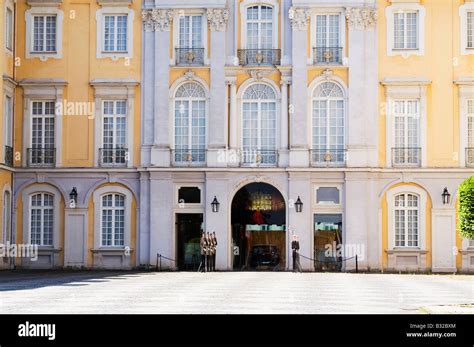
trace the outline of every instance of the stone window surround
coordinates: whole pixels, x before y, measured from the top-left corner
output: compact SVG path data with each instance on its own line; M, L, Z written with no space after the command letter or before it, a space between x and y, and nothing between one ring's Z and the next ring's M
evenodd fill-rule
M12 42L12 47L11 49L7 48L6 41L6 31L5 34L5 52L11 56L13 56L13 51L15 43L14 31L15 21L15 16L14 5L12 0L6 0L5 3L4 8L5 22L6 24L6 17L7 9L10 9L12 13L12 38L11 36Z
M123 7L111 6L103 7L96 12L96 21L97 25L96 36L97 43L96 46L96 55L97 59L109 58L115 61L120 58L133 58L133 34L134 12L133 10L127 7ZM108 52L104 51L104 15L127 15L127 52Z
M126 188L121 186L115 186L105 185L95 190L93 194L94 214L94 224L93 251L96 252L115 250L122 252L126 247L133 248L131 244L131 233L132 229L131 220L133 194ZM124 237L124 247L110 246L102 246L102 230L101 226L102 214L102 197L109 194L122 194L125 198L125 214Z
M426 10L424 6L420 5L417 1L406 3L395 3L387 7L385 11L387 23L386 33L387 32L386 42L387 44L387 56L400 56L407 58L412 55L419 56L423 56L425 52L425 18ZM401 11L418 11L418 49L402 49L404 50L394 49L394 14Z
M10 78L3 76L3 94L2 96L5 103L6 96L11 97L12 106L11 104L12 110L12 115L11 113L12 119L12 132L14 131L13 126L14 126L15 100L15 88L17 83ZM0 151L0 163L4 163L5 159L4 157L5 153L4 148L6 142L2 141L2 148ZM5 133L6 127L6 117L3 117L3 130ZM4 116L4 106L0 113ZM3 132L2 137L5 140L5 136ZM12 138L13 140L13 133Z
M128 150L128 156L127 167L131 169L134 165L134 158L133 154L134 150L134 119L135 113L134 109L135 87L139 84L136 80L120 79L97 79L90 82L90 84L94 89L94 102L95 106L94 113L94 166L99 166L100 162L99 149L103 147L103 101L116 100L126 100L127 104L126 127L126 147Z
M27 148L31 148L31 125L32 105L33 101L53 101L57 104L62 104L63 100L63 94L65 86L67 86L67 82L61 79L27 79L20 81L19 85L23 88L24 101L23 110L23 139L22 162L23 167L27 167ZM55 112L55 146L56 150L55 161L55 167L61 167L62 163L62 115Z
M280 6L277 0L267 0L263 2L258 0L244 0L240 3L241 33L241 38L240 49L246 49L247 45L247 15L246 11L248 7L260 5L265 5L273 7L273 25L272 30L273 40L272 49L279 49L279 15Z
M182 9L173 12L173 21L172 46L172 55L170 63L171 67L172 66L176 65L176 55L175 48L179 48L179 40L180 30L179 23L180 23L179 19L181 15L202 15L202 42L204 50L204 65L208 66L210 62L208 55L208 26L207 13L205 9Z
M204 183L191 183L187 182L185 183L174 183L174 192L175 210L179 213L179 211L185 211L188 213L195 210L198 213L204 213L205 208L205 204ZM200 197L201 203L197 204L193 203L185 203L183 208L179 203L179 189L183 187L197 187L200 191Z
M12 190L10 184L6 183L7 184L4 184L1 197L0 196L2 209L1 211L2 215L2 222L1 229L2 235L1 242L4 246L6 244L7 236L5 233L5 220L3 219L5 208L5 199L6 193L9 193L10 197L10 210L9 208L10 217L12 216L13 204L13 197ZM10 223L10 233L13 228L12 221ZM15 242L15 240L11 239L10 240L11 243Z
M391 106L395 100L415 99L419 100L420 104L420 123L419 121L420 131L421 163L421 167L427 167L427 90L427 86L431 84L431 81L423 78L386 78L381 83L385 86L386 108L386 167L392 167L392 145L394 142L394 118L391 112Z
M331 8L322 7L311 9L310 36L310 55L308 59L308 65L314 65L314 52L313 48L316 47L316 19L317 15L334 15L338 14L340 16L339 31L339 37L340 47L342 47L342 64L343 66L347 65L348 60L346 48L346 27L345 8L339 7ZM338 66L341 64L331 64Z
M468 125L467 112L468 100L474 100L474 78L460 78L459 80L454 82L459 86L459 103L460 121L459 134L460 138L459 157L459 166L464 168L466 165L466 159L465 150L468 144L467 133L467 123Z
M63 11L58 8L52 7L47 7L46 4L42 6L35 6L25 11L26 32L26 59L38 58L42 61L46 61L50 58L61 59L62 57L62 39L63 21L64 15ZM56 52L46 53L33 53L33 17L36 15L56 15Z
M466 2L464 5L460 6L459 10L460 22L460 43L461 55L474 55L474 48L467 48L467 13L470 12L474 12L474 2Z
M314 184L312 190L313 188L312 195L312 204L314 213L342 213L344 204L343 199L343 183L331 183L322 183ZM334 188L338 189L339 195L339 204L319 203L317 201L317 192L319 188Z
M60 225L61 219L60 208L60 204L62 196L59 190L56 188L47 184L34 184L22 190L23 212L23 243L31 244L31 232L30 228L31 208L31 196L40 193L45 193L53 195L53 236L53 246L38 246L39 249L54 252L60 251Z

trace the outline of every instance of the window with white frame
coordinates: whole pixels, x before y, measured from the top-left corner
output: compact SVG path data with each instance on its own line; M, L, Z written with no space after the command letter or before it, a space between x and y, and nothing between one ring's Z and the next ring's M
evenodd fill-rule
M5 20L5 26L6 24L5 31L5 47L10 51L14 50L13 49L13 27L14 23L13 16L13 11L10 7L6 7Z
M421 155L420 140L420 104L419 100L394 100L393 103L394 135L393 162L394 165L418 165L421 163L420 159Z
M47 164L45 165L54 164L55 160L55 101L32 101L31 138L31 147L29 150L29 164L36 165Z
M403 193L395 196L394 207L395 242L395 247L419 247L419 198L417 195L409 193Z
M313 93L312 110L312 138L313 152L312 159L313 163L344 163L345 159L345 109L344 94L342 90L336 83L330 82L323 82L316 87Z
M402 11L394 13L394 49L418 49L418 11Z
M5 95L4 116L5 127L4 132L4 145L7 146L12 146L13 124L13 100L11 96L7 95Z
M41 246L53 246L53 236L54 214L54 196L47 193L40 193L30 196L30 240L31 244Z
M263 5L254 6L248 7L246 11L246 17L247 49L269 49L273 48L273 9L271 6Z
M125 165L127 161L127 153L128 149L126 148L127 126L127 102L124 100L110 100L103 102L103 128L102 137L103 147L101 150L101 164L106 165L121 165L121 164Z
M466 15L467 25L467 48L470 49L474 49L474 11L468 11Z
M467 139L466 158L466 162L469 166L474 164L474 99L470 100L467 100L467 113L466 117L467 121Z
M101 247L124 247L125 227L125 196L118 194L107 194L101 197Z
M112 52L127 52L127 22L128 22L126 14L108 14L104 16L104 27L103 32L104 36L103 40L104 44L104 51L109 53Z
M243 159L244 163L251 164L261 164L274 165L277 163L276 140L277 127L276 102L276 96L275 92L270 86L260 83L251 85L247 88L243 96L243 103L242 107L243 113L242 135Z
M33 15L33 53L56 53L57 28L57 15Z
M178 88L175 95L174 110L175 115L174 128L174 163L201 163L205 162L206 138L206 94L204 90L198 83L192 82L188 82Z
M8 190L4 192L3 203L3 228L4 244L7 244L7 242L12 242L11 235L11 194Z
M203 37L202 33L203 29L203 15L184 15L179 17L179 48L203 48Z
M340 30L341 32L340 14L317 14L315 17L316 24L315 43L314 51L315 63L319 64L322 63L342 63L342 59L343 51L342 53L341 35Z

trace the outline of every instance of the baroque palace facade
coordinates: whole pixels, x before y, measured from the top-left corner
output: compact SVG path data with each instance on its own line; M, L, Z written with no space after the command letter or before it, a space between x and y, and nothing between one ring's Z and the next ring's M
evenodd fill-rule
M218 270L291 270L291 237L299 236L302 268L309 271L349 271L357 268L371 271L466 272L474 270L474 242L461 239L457 230L457 187L474 172L474 0L141 0L2 0L0 64L3 76L0 169L2 243L38 245L38 260L5 258L1 266L31 268L102 268L127 269L158 264L165 269L196 270L200 259L199 239L200 231L216 232Z

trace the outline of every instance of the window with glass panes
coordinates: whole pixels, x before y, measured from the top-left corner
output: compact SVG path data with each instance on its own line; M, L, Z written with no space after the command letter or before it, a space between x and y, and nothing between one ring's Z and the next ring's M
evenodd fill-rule
M474 11L470 11L468 12L467 13L467 48L474 48Z
M39 193L31 196L30 207L30 240L31 244L41 246L52 246L53 244L54 207L54 199L53 195L45 193Z
M394 164L418 164L420 159L420 152L419 148L420 144L420 105L419 100L395 100L393 104L394 128Z
M124 100L103 101L103 147L102 164L126 164L126 123L127 123L126 119L127 111L126 112L127 102Z
M11 8L7 7L5 17L6 15L5 22L6 27L5 30L5 45L7 49L11 51L13 48L13 12Z
M174 140L175 154L174 158L175 162L205 162L206 132L206 97L204 89L198 84L193 82L188 82L179 87L175 95L175 111Z
M125 197L120 194L107 194L102 197L101 216L101 246L120 247L124 246L125 226Z
M8 190L4 192L3 205L3 230L4 244L5 244L12 241L11 238L11 194Z
M254 162L254 158L258 162L264 164L276 164L276 136L277 128L276 105L276 96L274 91L270 86L263 84L254 84L247 88L243 96L243 123L242 140L244 155L244 161Z
M314 153L313 160L317 162L331 161L336 162L344 162L345 134L345 114L344 95L342 89L336 84L332 82L324 82L317 87L313 93L312 114L312 141Z
M127 52L127 15L104 15L104 51L109 52Z
M418 247L419 241L419 198L416 194L405 193L395 196L395 209L394 213L395 223L395 247Z
M400 12L394 13L394 49L418 49L418 11L407 11L405 12Z
M340 45L340 14L321 14L316 16L316 48L338 48Z
M202 48L202 15L186 15L180 17L179 22L179 48Z
M57 27L56 25L57 19L56 15L34 15L33 18L33 52L56 52L56 47Z
M273 49L273 7L262 5L247 7L247 29L247 49Z
M55 130L55 101L33 101L32 104L31 137L31 143L32 147L31 152L31 164L54 164Z
M4 145L8 146L12 146L13 124L13 102L12 97L11 97L7 95L5 96L4 115L5 126L4 133Z

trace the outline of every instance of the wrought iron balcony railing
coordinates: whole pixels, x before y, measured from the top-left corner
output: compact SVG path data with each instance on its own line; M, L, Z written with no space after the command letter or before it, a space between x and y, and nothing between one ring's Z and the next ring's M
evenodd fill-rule
M40 166L51 167L55 166L56 158L56 148L27 148L27 166Z
M247 166L277 166L278 162L278 150L247 149L242 149L241 154L241 161L242 165Z
M417 167L421 166L421 148L417 147L402 147L404 148L398 147L400 148L392 148L392 165L399 167Z
M466 148L465 150L466 166L470 167L474 167L474 148L472 147L468 147L470 148Z
M176 65L195 66L204 65L204 48L175 48L176 56Z
M105 167L123 167L127 165L128 161L128 149L121 147L114 148L99 148L99 165Z
M342 64L342 57L343 47L314 47L313 50L314 59L314 63L323 65L328 64Z
M311 162L312 166L317 167L341 167L345 166L346 162L346 156L347 150L343 149L319 148L321 149L315 149L311 150Z
M12 167L13 167L13 147L9 146L6 145L4 149L4 161L5 165Z
M182 148L178 149L174 149L172 152L172 158L174 165L179 166L194 166L192 165L201 166L206 163L206 150L203 148L197 149Z
M280 65L281 61L281 49L239 49L238 52L239 64L243 66L262 66L260 65L275 66Z

